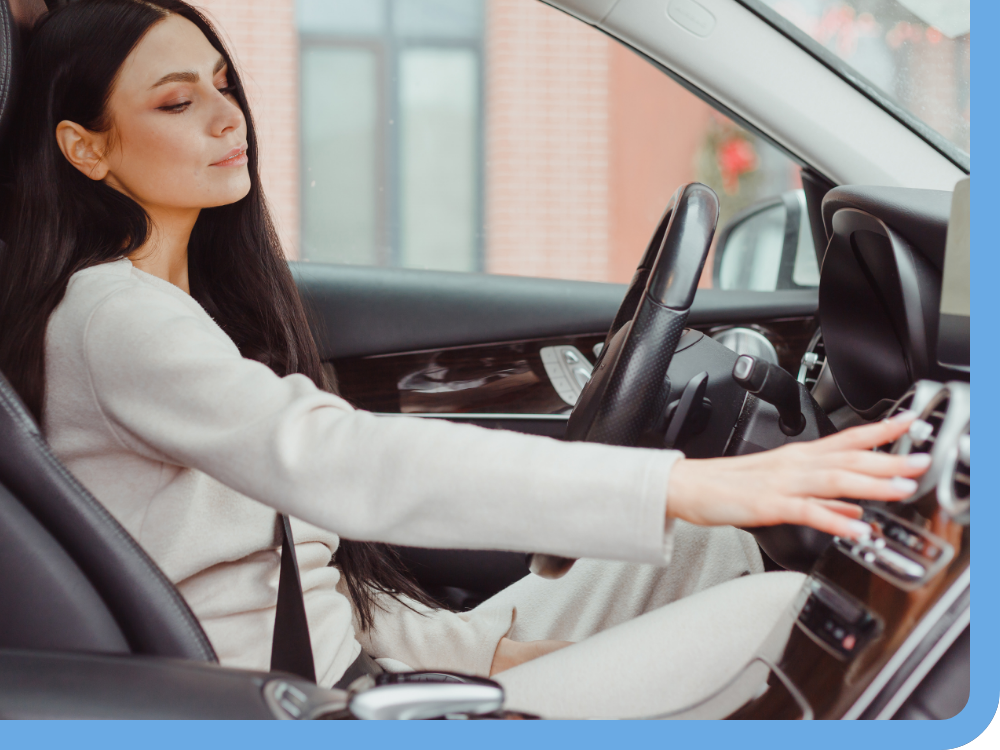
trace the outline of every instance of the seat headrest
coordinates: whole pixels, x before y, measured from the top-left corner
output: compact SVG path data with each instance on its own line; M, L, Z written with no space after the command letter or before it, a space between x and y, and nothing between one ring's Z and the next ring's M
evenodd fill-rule
M14 95L19 81L21 55L26 34L38 19L47 9L44 0L0 0L0 138L2 138L13 116Z

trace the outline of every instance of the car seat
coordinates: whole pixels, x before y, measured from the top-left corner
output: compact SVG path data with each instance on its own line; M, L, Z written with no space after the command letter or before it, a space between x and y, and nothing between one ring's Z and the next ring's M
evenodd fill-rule
M0 375L0 598L6 610L0 621L0 647L123 652L216 662L214 651L193 613L171 582L129 534L53 455L32 418L5 378Z

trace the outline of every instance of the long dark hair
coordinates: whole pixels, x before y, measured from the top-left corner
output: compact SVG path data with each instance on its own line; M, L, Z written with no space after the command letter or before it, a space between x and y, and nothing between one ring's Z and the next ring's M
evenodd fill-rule
M66 119L93 131L106 132L113 128L106 106L123 62L153 25L174 13L196 24L229 65L229 82L246 118L251 189L247 196L234 204L202 210L191 236L188 251L191 294L236 343L243 356L264 363L280 376L301 372L322 388L332 391L267 207L258 172L258 144L245 92L230 55L207 18L181 0L79 0L59 6L41 18L31 33L10 156L16 190L5 222L7 249L0 253L0 367L40 423L45 401L44 340L49 317L62 298L71 275L84 268L125 257L143 246L150 232L150 218L135 201L103 183L90 180L68 162L59 149L54 135L58 123ZM376 592L408 596L429 606L437 606L406 573L395 551L383 544L342 540L336 558L364 629L372 627Z

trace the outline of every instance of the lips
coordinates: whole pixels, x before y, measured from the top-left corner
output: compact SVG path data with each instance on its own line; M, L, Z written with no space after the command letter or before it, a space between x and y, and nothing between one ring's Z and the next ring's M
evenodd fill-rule
M228 167L245 165L248 161L246 153L249 145L245 142L243 144L233 149L221 160L210 165L211 166Z

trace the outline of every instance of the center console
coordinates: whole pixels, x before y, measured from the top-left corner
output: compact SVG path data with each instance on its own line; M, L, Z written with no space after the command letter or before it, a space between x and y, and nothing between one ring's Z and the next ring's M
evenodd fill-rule
M893 411L911 409L920 415L909 432L888 450L897 453L923 452L932 455L932 463L913 496L899 503L866 502L863 519L873 527L870 538L860 541L835 538L811 570L801 592L752 663L720 692L674 716L727 716L734 719L813 718L822 719L892 718L956 639L967 634L970 612L970 387L961 381L944 385L924 381L916 384L896 405Z

